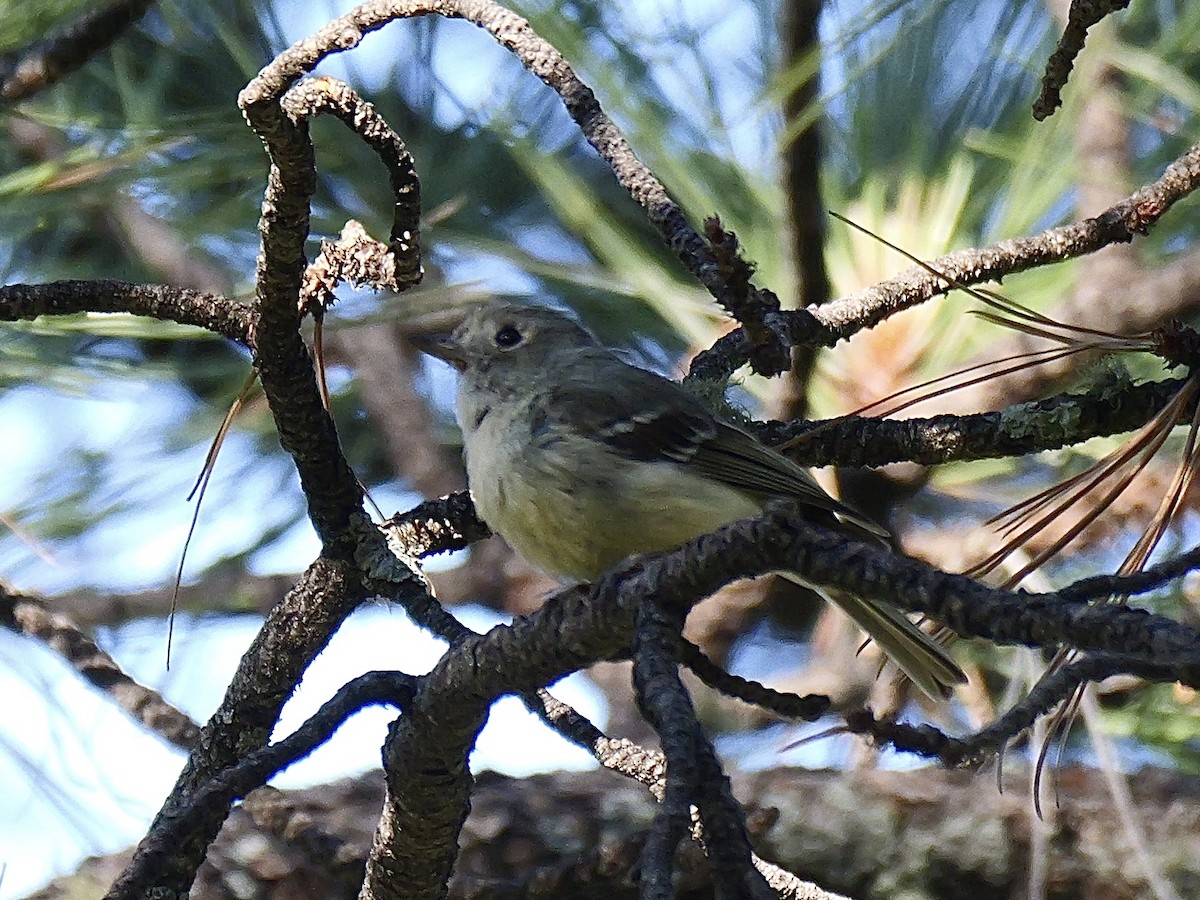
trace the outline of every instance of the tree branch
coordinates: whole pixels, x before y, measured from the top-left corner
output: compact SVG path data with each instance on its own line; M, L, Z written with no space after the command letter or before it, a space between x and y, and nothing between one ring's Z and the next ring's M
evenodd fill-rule
M332 114L354 132L375 152L387 170L393 197L393 221L387 254L370 254L371 264L365 265L363 251L346 254L347 261L358 263L357 269L343 264L336 275L336 281L344 280L402 292L420 282L422 274L419 226L420 212L420 187L413 158L402 140L371 104L361 99L347 84L327 76L302 81L291 87L280 99L281 106L295 122L306 122L322 113ZM343 232L343 239L348 240L350 236ZM366 237L360 225L357 230Z
M345 685L292 734L276 743L253 752L201 785L182 805L165 818L161 816L151 834L140 843L133 862L109 892L108 897L135 897L158 896L160 873L174 867L179 845L186 845L216 817L222 822L232 803L264 784L271 777L310 753L329 739L339 726L355 713L368 706L387 703L403 709L412 698L415 679L401 672L367 672Z
M1095 437L1135 430L1164 408L1186 383L1186 379L1169 379L1141 384L1121 384L1089 394L1064 394L1033 402L1018 404L999 411L962 415L945 414L926 418L884 419L849 416L820 422L760 423L752 427L760 438L808 466L881 466L896 462L912 462L925 465L1024 455L1080 443Z
M847 731L866 736L878 744L938 760L944 765L954 767L979 765L1031 727L1037 719L1051 711L1074 694L1083 682L1097 682L1116 674L1131 674L1147 681L1168 682L1177 680L1173 668L1113 655L1098 654L1066 665L1042 677L1029 694L980 731L963 738L952 737L930 725L913 725L897 721L894 717L875 719L869 709L848 712L845 717Z
M196 746L201 729L190 717L166 701L158 692L139 684L123 672L115 660L102 650L65 615L51 611L44 601L14 592L0 581L0 624L40 640L57 652L89 682L108 695L123 709L148 729L177 747L188 750Z
M164 285L144 285L106 280L66 280L41 284L13 284L0 286L0 321L30 320L42 316L70 315L88 312L124 312L206 329L247 347L251 346L258 319L257 312L251 305L237 302L218 295Z
M1130 242L1136 235L1144 235L1174 204L1200 187L1200 144L1196 144L1166 168L1162 176L1097 216L1047 230L1033 236L1008 239L985 248L959 250L930 262L929 266L964 286L1000 280L1006 275L1085 255L1110 244ZM813 309L783 312L791 340L798 345L830 345L879 322L900 311L952 290L951 285L926 269L914 266L889 280ZM748 360L750 342L741 329L728 333L711 348L695 357L688 377L703 380L724 380Z
M501 46L513 53L526 68L560 95L568 112L586 138L612 170L619 183L641 207L668 246L723 307L746 324L754 338L755 360L763 373L776 374L788 363L783 328L778 315L778 301L771 292L754 289L748 282L732 284L726 279L720 257L710 242L689 225L680 207L672 200L659 180L639 161L621 131L602 110L592 90L580 80L558 50L535 33L526 20L490 0L375 0L362 4L279 54L242 92L238 101L249 117L258 117L257 108L277 97L329 55L356 47L364 36L396 19L432 14L467 20L491 34Z
M26 50L21 58L6 57L0 65L0 96L9 101L25 99L53 85L103 51L115 41L153 5L153 0L118 0L105 7L88 12L62 33Z
M346 561L320 558L301 577L291 592L274 608L240 662L221 705L201 731L200 741L192 752L176 784L136 851L130 867L109 891L109 898L132 898L141 894L130 879L153 878L156 891L184 895L229 809L207 806L194 822L185 839L176 842L167 858L158 854L158 835L189 806L194 795L218 774L265 744L277 721L280 710L298 684L305 669L348 615L366 597L358 570ZM153 867L143 856L153 857Z

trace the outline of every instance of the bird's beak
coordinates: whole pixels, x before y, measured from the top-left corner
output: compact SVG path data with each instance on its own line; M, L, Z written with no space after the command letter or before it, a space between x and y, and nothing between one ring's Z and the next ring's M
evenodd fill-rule
M466 366L466 355L460 345L449 334L424 334L415 335L410 338L412 344L420 351L445 361L459 371L463 371Z

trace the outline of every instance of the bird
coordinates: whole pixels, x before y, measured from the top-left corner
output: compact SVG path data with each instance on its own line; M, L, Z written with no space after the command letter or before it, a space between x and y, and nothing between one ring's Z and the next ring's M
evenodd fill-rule
M826 493L804 467L766 445L749 432L715 413L682 384L629 363L566 314L547 307L494 302L472 309L450 335L418 341L421 349L451 364L459 373L456 405L471 497L482 520L524 558L553 577L574 582L592 582L633 555L665 552L734 520L756 516L772 496L795 500L814 520L838 527L855 537L887 543L886 529ZM941 699L967 678L942 647L894 606L841 593L826 592L787 571L778 573L817 592L852 618L924 693Z

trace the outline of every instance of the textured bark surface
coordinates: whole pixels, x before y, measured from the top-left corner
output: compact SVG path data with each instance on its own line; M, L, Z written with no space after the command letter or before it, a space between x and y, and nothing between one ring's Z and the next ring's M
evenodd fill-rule
M871 898L1026 898L1032 821L1025 773L1010 774L1000 795L993 772L875 771L850 774L783 769L733 777L734 791L747 805L753 840L760 854L827 888L864 900ZM655 805L644 788L606 772L515 779L482 774L461 839L462 852L450 890L452 898L599 898L617 900L636 897L633 876ZM302 792L265 794L231 818L204 866L192 894L193 898L355 896L382 799L382 777L376 774ZM1051 834L1046 898L1120 900L1149 896L1137 862L1098 772L1069 768L1058 773L1060 809L1048 802ZM1153 857L1183 897L1200 896L1200 779L1149 770L1133 778L1132 789ZM80 872L37 895L43 898L100 896L125 857L88 861ZM710 898L706 863L693 845L679 859L677 896Z

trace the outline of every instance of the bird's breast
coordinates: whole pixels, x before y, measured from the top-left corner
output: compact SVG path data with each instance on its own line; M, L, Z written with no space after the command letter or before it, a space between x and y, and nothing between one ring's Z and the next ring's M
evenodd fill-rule
M572 434L558 427L528 428L532 418L519 411L507 416L497 406L466 436L465 447L469 482L476 507L483 520L525 558L552 575L581 581L592 580L633 554L669 550L728 521L757 513L758 504L741 492L688 471L686 467L669 461L651 463L627 459L608 451L592 437Z

